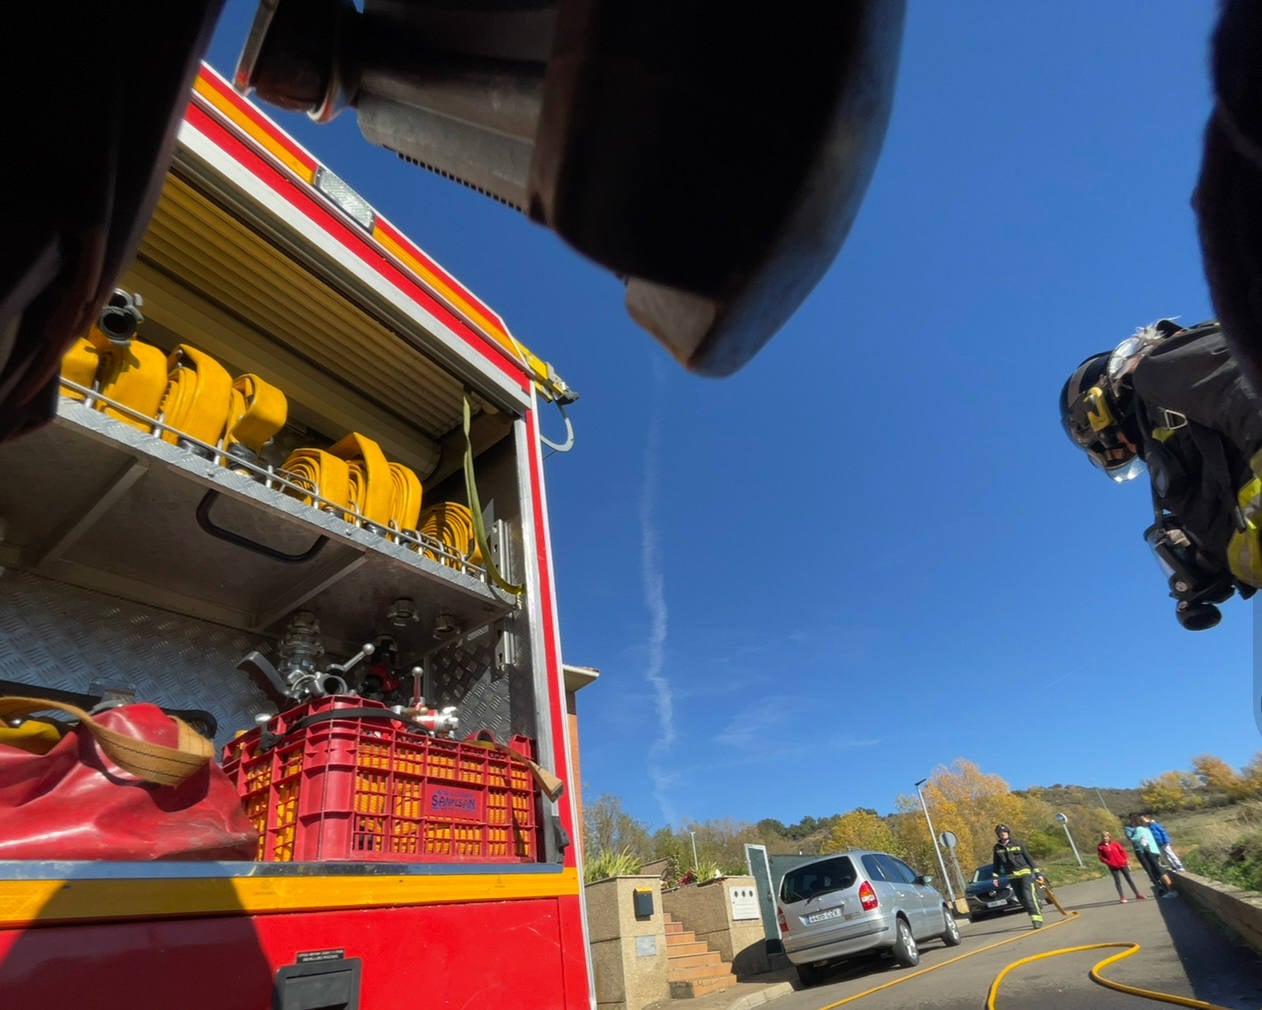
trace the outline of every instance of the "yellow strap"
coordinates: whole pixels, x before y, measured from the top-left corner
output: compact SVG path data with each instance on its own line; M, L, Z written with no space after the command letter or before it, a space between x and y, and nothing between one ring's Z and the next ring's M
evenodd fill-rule
M303 448L292 452L282 467L291 474L295 481L325 499L343 508L351 507L349 496L349 474L347 462L320 449ZM313 504L311 497L303 497L305 504Z
M217 445L225 430L231 405L232 378L216 359L188 345L178 345L168 357L168 384L162 404L163 420L180 431L204 443ZM177 444L178 436L167 431L162 439Z
M256 454L260 453L264 444L283 427L287 419L287 399L281 391L254 374L248 373L237 377L233 384L231 396L232 403L226 429L225 448L239 442Z
M1255 502L1262 494L1262 478L1256 476L1240 489L1238 493L1238 504L1242 511L1247 509L1251 502ZM1252 525L1252 514L1246 512L1243 517L1246 522Z
M115 346L102 353L98 373L99 390L103 395L126 405L144 416L153 418L158 415L168 382L167 356L159 348L133 339L129 344ZM152 427L116 409L105 406L101 409L107 415L146 432L151 431Z
M391 518L397 529L416 530L422 504L423 494L422 484L414 471L402 464L393 461L388 464L392 481L392 495Z
M117 765L138 778L159 785L178 785L205 767L213 755L213 744L177 717L168 716L178 729L177 744L174 748L129 736L103 726L84 710L65 703L44 699L15 696L0 697L0 718L15 718L46 710L60 711L75 717L93 736L107 756Z
M389 525L393 498L393 482L386 457L376 442L364 435L352 432L328 449L329 454L351 462L348 474L352 502L365 519L383 527ZM354 465L355 461L361 461L359 468Z
M99 350L86 338L81 337L75 340L71 347L62 358L61 377L85 387L91 388L95 381L99 360ZM69 389L62 389L62 395L80 401L84 399L83 394Z
M467 499L471 515L476 542L483 559L488 576L493 583L509 593L519 596L524 590L524 585L509 583L499 571L490 553L481 512L481 507L475 479L474 458L471 436L471 422L472 408L470 391L466 389L463 396L463 430L465 445L463 464Z

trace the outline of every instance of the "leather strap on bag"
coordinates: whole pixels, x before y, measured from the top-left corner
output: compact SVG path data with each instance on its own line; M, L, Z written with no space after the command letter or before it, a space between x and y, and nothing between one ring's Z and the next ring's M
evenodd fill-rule
M39 711L56 710L72 716L91 734L107 756L118 766L141 780L159 785L178 785L205 767L214 753L213 744L180 719L167 715L178 728L177 746L173 748L120 733L100 724L87 712L73 705L47 699L12 696L0 697L0 718L19 718Z
M532 760L498 741L486 731L482 731L473 739L467 739L460 742L466 746L473 746L493 751L505 755L512 761L526 766L531 773L536 783L548 799L555 802L564 793L564 781Z

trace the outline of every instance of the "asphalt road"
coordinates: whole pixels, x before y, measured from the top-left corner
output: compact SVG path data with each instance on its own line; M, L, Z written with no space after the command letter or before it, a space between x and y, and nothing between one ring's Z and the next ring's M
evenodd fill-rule
M907 1007L941 1010L981 1010L996 976L1011 962L1060 949L1102 943L1140 944L1139 951L1099 971L1106 979L1237 1010L1258 1010L1262 1005L1262 958L1205 918L1180 897L1119 903L1110 877L1058 889L1057 896L1071 916L1064 918L1053 906L1045 910L1046 926L1032 931L1027 915L1015 913L973 924L961 919L962 945L948 949L938 941L924 941L918 969L900 969L886 959L845 966L811 989L801 989L766 1004L775 1010L822 1010L842 1004L864 1010L900 1010ZM1087 974L1100 961L1123 951L1121 946L1048 956L1014 969L1002 980L996 996L995 1010L1123 1010L1163 1004L1096 985Z

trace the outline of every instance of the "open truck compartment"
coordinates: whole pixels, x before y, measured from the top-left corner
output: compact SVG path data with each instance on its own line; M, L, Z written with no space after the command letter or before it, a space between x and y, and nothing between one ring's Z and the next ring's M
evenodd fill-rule
M50 425L0 445L0 696L6 696L0 750L22 787L46 800L26 759L69 753L73 770L91 769L96 793L32 815L33 800L15 804L0 766L0 891L0 990L8 1006L86 1006L107 1010L357 1007L408 1010L419 1003L490 1008L516 1004L584 1008L595 1002L574 833L577 813L543 486L539 402L574 398L557 374L515 340L495 314L207 67L197 77L156 213L106 312L63 358L57 415ZM167 818L174 793L116 773L79 746L85 719L42 753L35 742L58 734L13 695L93 709L102 723L173 727L166 711L192 727L186 740L214 754L215 812L236 819L193 851Z
M414 303L404 284L407 263L380 269L383 249L354 234L362 220L276 198L260 172L243 184L196 128L195 101L152 223L119 289L143 318L128 342L111 333L86 335L77 351L100 362L92 379L67 356L56 422L0 448L0 688L3 693L147 701L187 715L222 748L269 716L334 695L429 712L438 732L379 719L403 750L446 749L462 769L435 780L479 791L496 805L492 840L394 851L400 861L504 857L505 861L560 861L559 833L525 766L504 755L510 750L554 764L549 708L553 676L542 653L532 489L531 382L495 348L480 351L471 326L485 310L460 289L440 290L432 303ZM280 391L270 410L279 428L254 445L204 417L217 375L260 397L253 383ZM506 747L457 757L464 737L479 734ZM479 544L467 491L472 481L485 532ZM470 826L457 818L430 833L454 838ZM143 383L167 383L156 415ZM395 512L371 501L388 480ZM292 846L261 848L264 858L294 858ZM323 858L356 858L353 846ZM195 388L175 391L177 372Z

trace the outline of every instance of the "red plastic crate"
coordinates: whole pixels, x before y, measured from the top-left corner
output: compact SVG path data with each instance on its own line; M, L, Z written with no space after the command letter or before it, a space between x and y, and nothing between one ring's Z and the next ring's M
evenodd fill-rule
M425 735L387 718L347 715L288 732L304 716L340 709L388 708L358 697L334 696L314 700L272 718L266 729L280 741L263 750L264 731L256 728L226 745L222 762L260 836L260 861L529 862L538 859L540 826L536 817L537 789L529 768L505 754L469 743ZM531 740L514 736L507 746L532 758Z

